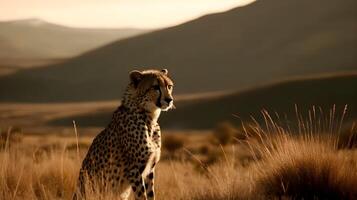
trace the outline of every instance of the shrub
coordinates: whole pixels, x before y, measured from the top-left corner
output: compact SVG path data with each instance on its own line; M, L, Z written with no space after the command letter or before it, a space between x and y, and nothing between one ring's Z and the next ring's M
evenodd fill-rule
M207 145L203 145L199 147L198 151L200 154L207 155L210 151L210 146Z
M222 122L217 125L213 133L214 137L218 143L222 145L226 145L231 142L234 136L237 132L236 128L229 122Z
M183 147L184 141L182 139L175 135L167 135L163 140L163 147L171 153L174 153L178 150Z

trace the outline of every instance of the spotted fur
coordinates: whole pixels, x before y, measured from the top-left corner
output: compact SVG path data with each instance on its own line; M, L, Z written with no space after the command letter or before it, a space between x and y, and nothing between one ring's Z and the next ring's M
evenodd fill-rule
M151 200L155 199L154 183L155 173L155 167L160 158L161 146L161 134L159 125L157 121L161 111L166 111L173 107L173 101L172 92L173 82L168 76L167 69L160 70L132 71L130 74L130 83L126 90L121 104L114 113L111 121L107 127L98 135L94 139L82 164L79 175L78 186L78 190L73 199L85 198L86 190L99 190L99 192L110 192L119 196L124 200L128 198L132 190L136 200Z

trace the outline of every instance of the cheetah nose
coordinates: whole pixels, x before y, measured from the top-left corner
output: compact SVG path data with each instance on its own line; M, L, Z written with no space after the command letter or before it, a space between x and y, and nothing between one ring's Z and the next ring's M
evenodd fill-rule
M174 100L171 98L165 98L165 101L169 104Z

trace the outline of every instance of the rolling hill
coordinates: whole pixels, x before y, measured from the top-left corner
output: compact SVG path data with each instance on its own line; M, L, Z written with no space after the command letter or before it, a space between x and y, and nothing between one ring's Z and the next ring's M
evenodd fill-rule
M55 59L60 59L78 56L82 53L108 44L117 40L137 35L148 30L132 29L95 29L73 28L50 23L39 19L25 19L23 20L6 21L0 22L0 62L1 66L24 65L31 65L27 63L34 60Z
M22 71L15 74L0 78L0 101L37 102L90 101L118 99L128 81L128 72L134 68L138 68L155 66L168 68L176 83L175 89L177 93L191 93L224 90L236 90L290 77L344 71L352 71L357 70L357 1L353 0L340 1L336 0L295 0L291 1L281 0L260 0L246 6L237 8L223 13L208 15L181 25L122 40L92 51L63 63L40 68Z
M344 75L335 75L320 77L313 77L306 79L297 79L279 82L256 88L224 95L218 95L215 97L201 98L179 101L175 103L177 108L167 113L162 113L160 120L160 124L162 128L183 129L209 129L213 127L218 123L224 121L230 121L238 124L242 121L250 121L252 116L260 122L264 121L261 114L262 109L268 110L273 117L277 111L282 121L287 119L292 126L296 120L296 114L295 105L297 105L299 113L307 119L307 111L315 105L318 114L320 106L324 112L323 116L329 118L329 110L336 106L336 116L342 113L344 106L348 105L347 113L345 121L357 120L357 73ZM83 127L88 126L105 126L109 121L110 117L115 108L109 108L93 112L82 115L53 120L50 124L54 125L71 126L72 120L75 120L79 126Z

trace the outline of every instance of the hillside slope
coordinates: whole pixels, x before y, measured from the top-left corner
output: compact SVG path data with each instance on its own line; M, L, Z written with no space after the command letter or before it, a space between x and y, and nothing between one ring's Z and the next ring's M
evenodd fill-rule
M357 70L357 1L353 0L340 1L336 0L295 0L291 1L281 0L260 0L247 6L234 9L224 13L209 15L181 25L117 42L61 64L43 68L23 71L13 75L0 78L0 92L4 94L0 96L0 101L28 101L32 102L102 100L118 99L128 80L128 72L134 68L145 66L167 67L176 82L175 91L181 93L215 91L224 89L239 89L293 76L342 71Z
M295 105L297 105L300 114L306 118L308 116L307 111L314 106L319 113L319 106L325 112L324 117L329 118L329 110L336 106L336 113L342 113L344 105L348 105L346 121L353 120L357 120L357 73L346 75L339 75L324 77L318 77L307 79L298 79L271 84L266 86L239 92L215 97L205 98L200 98L193 100L175 102L177 109L162 114L160 121L161 126L165 128L184 129L208 129L213 127L218 123L224 121L231 121L238 124L242 121L251 121L251 116L255 117L258 121L263 121L261 111L264 109L268 111L274 116L276 111L283 122L286 118L292 123L296 122L296 116ZM111 110L102 111L95 113L90 113L83 116L76 116L55 120L51 124L65 126L70 126L73 119L81 126L104 126L108 123L114 108Z
M27 19L25 20L17 20L0 22L0 50L0 60L2 65L6 64L10 65L9 61L19 60L65 58L73 57L85 52L108 44L113 41L137 35L144 32L144 30L132 29L94 29L72 28L49 23L38 19Z

